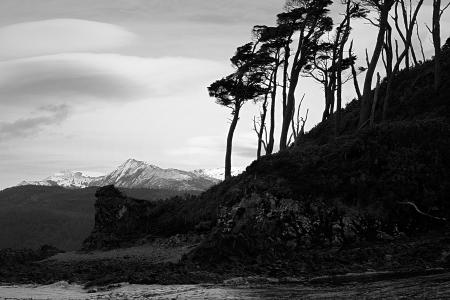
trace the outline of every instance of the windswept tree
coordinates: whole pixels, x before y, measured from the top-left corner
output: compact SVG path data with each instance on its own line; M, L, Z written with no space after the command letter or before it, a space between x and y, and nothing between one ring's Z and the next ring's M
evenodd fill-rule
M333 43L325 42L320 45L316 55L312 61L304 68L304 73L306 77L310 77L322 85L324 91L325 107L322 116L322 121L327 120L333 112L336 100L336 96L338 89L338 85L342 86L347 82L352 79L352 75L347 76L346 78L342 78L342 73L350 68L355 62L356 58L353 54L349 57L334 59L338 56ZM341 89L338 93L342 93Z
M288 135L295 109L295 94L299 81L299 77L303 69L314 57L323 34L332 30L332 20L328 15L328 7L333 2L329 0L292 0L287 2L288 11L278 15L278 23L281 25L290 26L294 32L298 33L295 53L290 61L291 69L289 79L290 80L287 95L286 104L283 117L280 140L280 150L286 149L288 140Z
M389 26L388 18L391 10L397 0L362 0L361 3L370 11L377 14L378 23L374 25L378 26L378 33L372 57L369 61L365 78L361 103L359 123L359 127L362 127L368 123L370 114L372 101L372 83L374 74L384 45L386 32Z
M228 76L216 81L208 87L209 95L215 98L218 104L227 107L231 109L232 119L227 137L226 153L225 158L225 179L231 178L231 161L233 137L239 118L240 111L242 107L247 101L256 99L266 93L266 87L264 86L266 62L261 60L261 57L255 54L255 48L253 43L250 43L238 48L235 55L231 59L232 64L236 71Z
M336 134L339 134L340 130L342 102L342 87L345 82L342 78L343 71L344 71L351 67L356 57L344 58L344 49L349 39L350 33L352 29L351 24L352 19L362 18L367 16L367 10L357 2L353 0L341 0L341 3L345 5L345 11L343 19L336 31L335 48L335 55L336 60L335 65L336 81L336 121L335 128Z
M345 4L345 11L341 23L336 27L334 36L327 41L320 44L314 58L305 69L307 76L310 76L323 85L325 93L325 108L323 114L322 121L325 121L329 116L333 114L336 102L336 133L339 132L342 101L342 87L347 81L351 80L352 76L347 76L347 78L343 78L343 73L348 69L354 65L356 58L353 54L344 57L344 49L350 35L351 29L351 20L357 18L366 17L366 10L357 3L352 0L341 0L341 4Z
M266 154L272 154L274 147L275 121L275 117L276 101L278 85L278 72L279 68L282 63L281 52L285 44L285 35L279 27L271 27L260 25L254 27L253 31L253 35L257 42L260 46L256 54L261 63L266 62L266 80L265 82L267 89L262 101L260 117L258 122L254 118L254 128L258 138L257 158L260 158L262 152L262 148L264 148ZM267 128L266 122L269 104L270 101L270 118L269 131Z

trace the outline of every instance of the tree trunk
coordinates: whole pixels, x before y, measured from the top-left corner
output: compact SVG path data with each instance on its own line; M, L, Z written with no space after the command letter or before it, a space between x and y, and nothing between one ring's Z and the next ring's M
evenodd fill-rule
M275 118L276 103L277 87L277 81L278 65L277 63L274 73L273 86L271 94L271 98L270 121L269 139L268 141L266 154L270 155L271 154L273 153L274 145Z
M288 73L290 54L290 49L289 42L285 47L284 51L284 55L283 74L283 96L282 109L283 115L285 114L287 99L287 89L288 77Z
M263 110L260 116L260 127L258 131L258 142L257 155L257 159L260 159L261 155L263 142L263 138L265 127L266 118L267 114L267 108L268 94L266 94L265 97L262 107L262 111Z
M231 177L231 161L232 147L233 137L239 118L239 114L241 106L239 101L236 102L233 113L233 117L229 130L227 138L227 142L225 160L225 180L230 179Z
M370 122L370 127L373 127L375 123L375 117L376 107L378 102L380 85L380 75L381 74L377 73L377 82L374 94L374 96L371 113Z
M357 74L354 62L351 65L351 69L355 91L357 95L357 98L360 102L362 97L357 77ZM352 41L349 48L349 58L351 58L353 56L352 51L353 45L353 41Z
M337 88L336 107L336 118L335 123L336 121L335 127L335 131L336 135L339 135L340 129L341 119L342 99L342 75L343 74L339 73L337 75Z
M435 53L435 62L434 83L434 88L435 92L438 92L441 84L441 47L440 26L441 4L441 0L433 0L433 23L432 27L433 27L432 33L433 37L433 42Z
M374 74L381 52L384 43L385 33L386 31L389 13L391 6L388 2L385 2L380 12L379 25L379 30L375 47L372 57L368 67L364 83L363 94L361 104L360 112L359 127L362 127L367 121L369 117L370 113L372 82Z
M351 28L350 25L351 21L350 10L351 1L347 0L346 7L346 17L343 22L341 26L346 25L342 33L342 38L339 44L337 70L337 91L336 106L337 104L336 111L336 120L335 129L336 135L339 135L341 122L342 97L342 66L344 51L345 44L347 43Z
M285 113L283 119L281 135L280 140L280 150L284 150L287 148L287 144L288 134L292 119L295 106L295 91L298 84L301 67L294 64L292 73L291 78L287 100Z
M328 80L326 76L324 84L324 86L325 106L322 118L322 122L323 122L329 117L330 103L331 102L330 99L329 93L330 93L329 89ZM324 75L327 76L328 76L329 75Z

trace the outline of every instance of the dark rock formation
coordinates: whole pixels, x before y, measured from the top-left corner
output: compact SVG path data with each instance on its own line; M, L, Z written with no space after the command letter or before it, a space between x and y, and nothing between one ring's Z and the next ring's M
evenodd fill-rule
M95 215L95 225L93 231L89 237L84 241L83 246L84 250L119 247L124 244L134 241L146 234L148 227L148 213L154 205L149 201L133 199L125 196L117 189L112 184L98 189L95 195L97 198L95 205L96 214Z
M232 185L237 197L222 197L220 201L217 228L205 242L190 255L190 259L200 263L229 263L236 260L249 264L291 257L311 248L326 248L341 247L364 242L389 241L406 235L413 236L432 230L447 228L450 209L448 198L450 191L450 141L450 127L447 121L439 120L416 121L409 123L391 124L368 131L356 137L346 138L324 145L305 144L303 148L281 153L273 157L264 158L250 166L245 173Z

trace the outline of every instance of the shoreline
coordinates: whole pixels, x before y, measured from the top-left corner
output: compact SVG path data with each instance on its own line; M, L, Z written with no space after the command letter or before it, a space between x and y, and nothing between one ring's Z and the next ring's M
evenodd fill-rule
M132 284L159 284L163 285L184 284L320 284L343 284L354 281L363 282L398 279L450 273L450 232L432 232L412 238L399 238L394 240L352 245L351 247L337 249L325 248L306 249L292 256L256 262L245 260L205 262L193 261L188 257L197 244L188 239L189 243L172 244L173 239L157 239L150 243L105 251L55 253L50 251L46 257L34 256L20 260L23 250L17 250L18 254L14 256L14 250L5 251L17 261L7 257L1 257L7 263L0 266L0 281L4 284L50 284L62 281L79 284L86 287L103 286L125 282Z
M444 299L450 297L450 272L446 273L412 277L400 279L381 280L366 282L354 282L340 285L323 283L311 285L298 283L294 284L255 283L243 284L223 284L171 285L144 285L121 283L104 287L93 287L86 289L79 285L60 282L49 285L25 285L5 286L0 284L0 292L5 298L34 299L65 299L69 298L78 299L97 299L101 297L105 299L199 299L207 298L212 299L290 299L294 298L321 299L344 299L353 298L376 299L386 297L401 298Z

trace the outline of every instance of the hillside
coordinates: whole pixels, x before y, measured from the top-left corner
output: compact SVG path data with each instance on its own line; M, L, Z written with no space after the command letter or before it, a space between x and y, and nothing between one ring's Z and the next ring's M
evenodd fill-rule
M213 187L199 196L181 204L171 200L128 217L150 225L143 234L167 236L197 231L205 223L213 227L203 243L186 256L186 262L202 265L205 269L237 265L252 266L284 260L298 262L297 271L336 268L329 256L323 265L317 266L309 262L312 249L336 249L400 241L413 247L417 241L433 241L437 244L418 247L434 247L427 259L429 265L440 266L449 244L441 230L447 230L450 213L450 125L450 56L447 51L444 62L445 70L443 88L438 96L432 90L432 62L427 62L409 71L402 71L395 80L389 119L381 123L381 104L376 111L377 125L357 130L359 104L356 100L350 103L343 112L343 130L337 138L333 130L333 118L319 125L303 137L296 147L256 161L248 167L245 173ZM360 254L359 266L367 265L370 254ZM387 250L381 246L374 261L382 260ZM354 264L355 258L346 257L340 264ZM444 238L426 238L432 232ZM412 255L401 252L398 257L404 259ZM380 269L387 266L374 264ZM100 227L107 224L95 224Z

